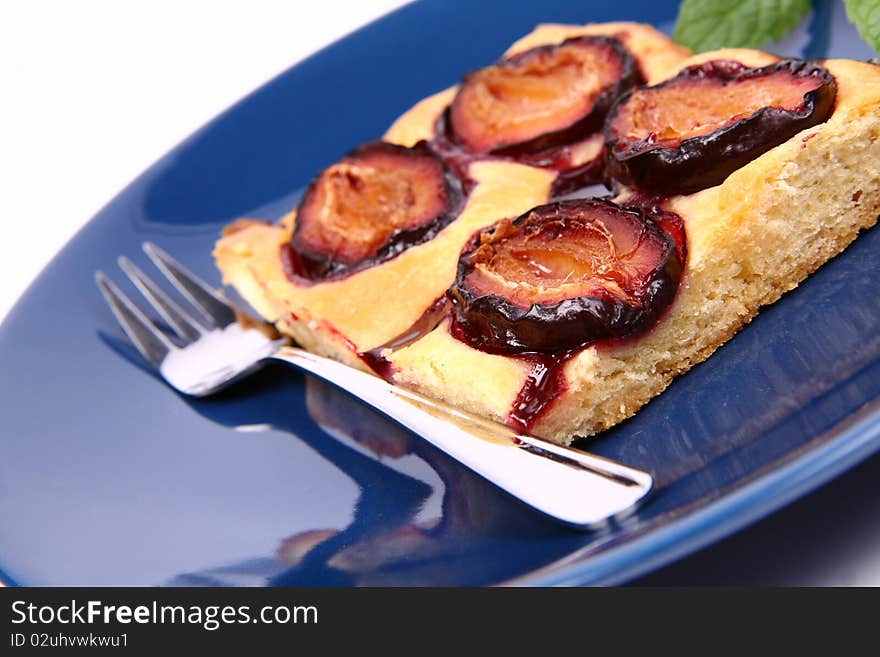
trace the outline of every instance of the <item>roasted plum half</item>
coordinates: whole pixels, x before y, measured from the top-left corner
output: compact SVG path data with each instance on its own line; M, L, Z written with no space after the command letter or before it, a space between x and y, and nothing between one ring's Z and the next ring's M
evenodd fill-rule
M471 152L514 155L521 153L535 153L557 145L576 141L600 129L614 99L641 80L634 58L616 39L602 36L583 36L569 39L559 44L536 47L469 74L465 78L448 111L448 127L454 142Z
M542 205L513 220L504 220L475 238L460 258L456 280L448 293L453 305L453 335L472 346L492 353L557 352L577 348L598 340L629 336L648 329L674 297L682 267L673 241L639 210L628 210L605 200L577 199Z
M431 239L457 216L463 201L462 183L424 143L409 148L384 142L372 142L359 147L325 170L311 182L299 205L294 229L286 255L292 275L312 281L339 278L390 259L410 247Z
M637 88L619 100L609 114L605 128L607 176L624 184L662 194L689 193L720 184L729 175L755 158L805 129L827 120L833 112L836 95L836 82L828 70L814 63L797 60L783 60L767 67L747 68L737 62L715 61L688 68L669 80L655 86Z

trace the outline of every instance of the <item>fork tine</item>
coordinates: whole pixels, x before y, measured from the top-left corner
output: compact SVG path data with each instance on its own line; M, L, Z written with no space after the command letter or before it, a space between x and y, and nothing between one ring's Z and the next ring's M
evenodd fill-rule
M116 318L129 338L148 362L158 368L167 354L177 348L170 341L131 301L127 296L100 271L95 274L96 282Z
M222 328L236 321L236 315L233 307L224 300L206 283L194 275L165 252L154 244L146 241L143 246L145 252L175 287L209 320L217 327Z
M135 265L127 258L123 256L118 259L119 265L133 283L161 316L173 329L180 338L188 342L196 341L206 330L190 315L185 311L169 296L162 290Z

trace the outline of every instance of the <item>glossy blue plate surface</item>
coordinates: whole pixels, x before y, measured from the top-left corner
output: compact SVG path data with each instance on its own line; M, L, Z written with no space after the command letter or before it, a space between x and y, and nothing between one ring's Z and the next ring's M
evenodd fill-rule
M772 307L708 360L684 376L631 420L590 443L589 449L651 471L658 491L632 518L599 532L578 534L540 518L412 436L333 389L277 366L215 399L184 400L141 367L93 285L97 268L115 273L115 256L127 253L146 267L139 244L152 239L209 280L218 280L209 252L221 226L240 215L275 219L291 206L312 175L358 143L377 137L410 104L457 81L462 73L492 61L515 39L540 22L639 20L670 27L675 3L540 2L527 6L499 1L471 3L440 0L407 6L301 63L213 121L148 170L94 218L40 276L0 328L0 386L3 455L0 462L0 567L7 582L32 585L268 584L288 585L558 583L621 582L716 540L810 490L880 448L880 304L871 302L880 296L880 230L867 231L849 249ZM839 11L821 2L818 16L778 49L794 54L870 57Z

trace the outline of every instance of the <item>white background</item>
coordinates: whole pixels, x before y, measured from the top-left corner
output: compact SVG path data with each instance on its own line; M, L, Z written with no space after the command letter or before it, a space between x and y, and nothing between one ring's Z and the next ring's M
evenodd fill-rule
M405 3L400 0L321 0L314 2L267 0L0 0L0 237L0 322L36 275L81 226L130 181L190 133L243 96L299 60L373 19Z

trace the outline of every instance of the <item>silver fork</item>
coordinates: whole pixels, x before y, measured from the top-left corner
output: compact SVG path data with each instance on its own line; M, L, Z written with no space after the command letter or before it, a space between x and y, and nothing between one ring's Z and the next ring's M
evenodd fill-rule
M197 316L184 309L127 258L119 257L120 267L176 335L176 343L152 321L102 272L96 272L96 281L121 327L147 362L177 391L193 397L207 396L256 371L271 359L287 363L336 385L416 433L442 451L538 511L575 528L594 528L631 511L653 486L649 473L586 452L562 447L468 413L391 384L378 377L292 346L285 340L272 339L259 327L264 325L250 317L152 243L144 243L144 250L152 261L197 312Z

